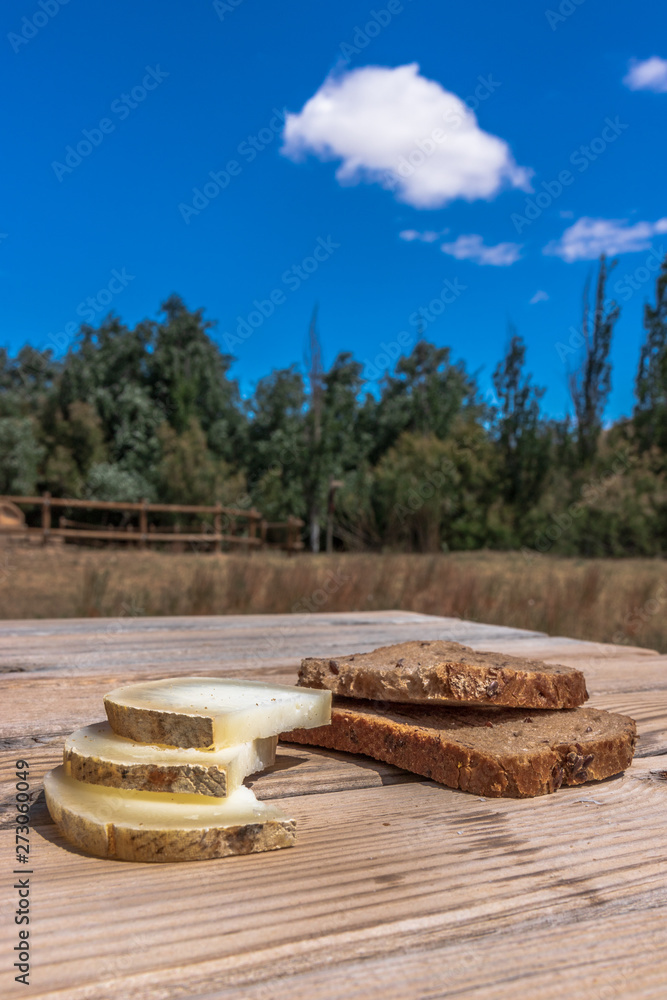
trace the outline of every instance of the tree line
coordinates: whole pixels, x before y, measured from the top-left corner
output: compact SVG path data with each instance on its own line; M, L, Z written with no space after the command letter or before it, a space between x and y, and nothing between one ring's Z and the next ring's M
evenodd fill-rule
M316 551L328 544L340 549L439 551L485 547L587 555L659 555L667 550L667 256L657 276L654 303L645 305L643 346L637 363L634 414L605 426L604 413L611 386L610 347L621 309L605 292L612 265L602 256L593 289L585 288L579 353L568 378L574 416L555 421L541 411L542 390L526 371L525 344L515 329L510 327L506 352L493 371L494 392L483 396L474 376L444 348L420 338L409 355L399 357L374 394L368 391L361 364L348 352L341 352L328 370L323 365L315 314L308 335L308 364L274 371L258 381L252 397L244 401L230 369L234 359L219 348L201 309L192 311L174 294L163 304L158 320L144 320L131 329L112 314L97 328L84 324L64 357L26 345L14 357L0 349L0 493L28 495L47 489L55 496L110 500L232 505L259 509L268 520L303 517L308 546Z

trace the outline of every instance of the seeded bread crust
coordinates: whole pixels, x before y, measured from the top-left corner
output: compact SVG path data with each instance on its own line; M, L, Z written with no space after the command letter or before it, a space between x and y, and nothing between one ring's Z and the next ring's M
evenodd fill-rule
M342 696L401 703L513 707L535 709L560 709L581 706L588 698L583 672L570 667L554 665L496 652L479 652L458 643L443 641L412 641L383 647L370 652L331 658L305 658L301 664L298 683L306 687L327 689Z
M590 780L600 780L623 771L631 763L636 739L636 722L626 716L592 708L582 708L534 713L515 709L456 709L371 703L336 697L330 726L292 731L281 736L281 741L318 746L336 750L364 754L450 786L482 796L523 798L552 793L562 785L578 785Z

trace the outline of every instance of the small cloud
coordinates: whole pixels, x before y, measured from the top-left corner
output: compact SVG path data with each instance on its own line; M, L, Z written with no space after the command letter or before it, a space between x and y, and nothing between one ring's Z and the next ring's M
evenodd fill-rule
M540 302L549 300L549 294L542 290L538 290L533 296L530 300L531 306Z
M571 210L561 210L559 214L561 218L574 218L574 212Z
M628 219L598 219L583 217L563 232L559 240L552 241L544 247L543 254L557 256L568 262L580 260L592 260L604 254L611 256L642 251L650 248L652 236L667 232L667 217L653 223L641 221L629 226Z
M470 260L480 265L503 266L508 266L520 259L521 245L509 242L501 243L494 246L485 245L482 236L477 234L460 235L454 242L442 244L441 251L460 260Z
M399 237L404 240L409 241L417 240L428 243L434 242L449 231L447 228L439 232L431 231L427 231L405 230L399 233Z
M629 71L622 81L632 91L643 90L652 91L656 93L667 93L667 60L654 56L642 61L631 60Z
M481 129L473 112L461 98L420 74L417 63L395 67L369 66L329 76L298 113L289 113L285 119L283 154L298 161L311 152L321 160L341 160L335 178L342 184L375 183L392 192L397 200L421 209L437 209L456 199L493 199L506 186L530 191L531 170L518 166L506 141Z

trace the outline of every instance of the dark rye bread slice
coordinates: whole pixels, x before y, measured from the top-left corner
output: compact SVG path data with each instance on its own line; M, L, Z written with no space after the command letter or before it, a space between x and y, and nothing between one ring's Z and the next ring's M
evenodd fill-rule
M280 740L363 754L456 788L486 797L530 797L554 792L562 785L576 785L609 777L624 770L632 760L636 736L635 722L629 717L592 708L580 708L532 713L516 709L479 709L389 704L377 705L371 702L335 697L330 726L297 730L281 735Z
M342 696L403 703L515 707L534 709L576 708L588 699L583 672L570 667L554 665L496 652L478 652L457 642L437 641L411 641L379 648L371 652L328 658L305 658L301 664L298 683L302 686L327 689Z

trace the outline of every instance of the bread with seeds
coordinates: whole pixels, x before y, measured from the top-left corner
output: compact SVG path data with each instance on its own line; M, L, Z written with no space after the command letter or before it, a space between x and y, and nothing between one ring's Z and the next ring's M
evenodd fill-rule
M531 709L557 709L578 707L588 699L584 675L577 668L555 665L498 652L480 652L455 642L437 641L410 641L379 648L373 651L329 658L305 658L301 664L298 683L305 687L327 689L342 696L400 703L512 707Z
M523 798L555 792L561 785L579 785L591 780L600 780L622 772L632 761L636 736L635 722L629 717L590 707L529 713L522 709L472 709L369 702L335 696L330 726L297 730L281 735L283 741L363 754L456 788L482 796Z

